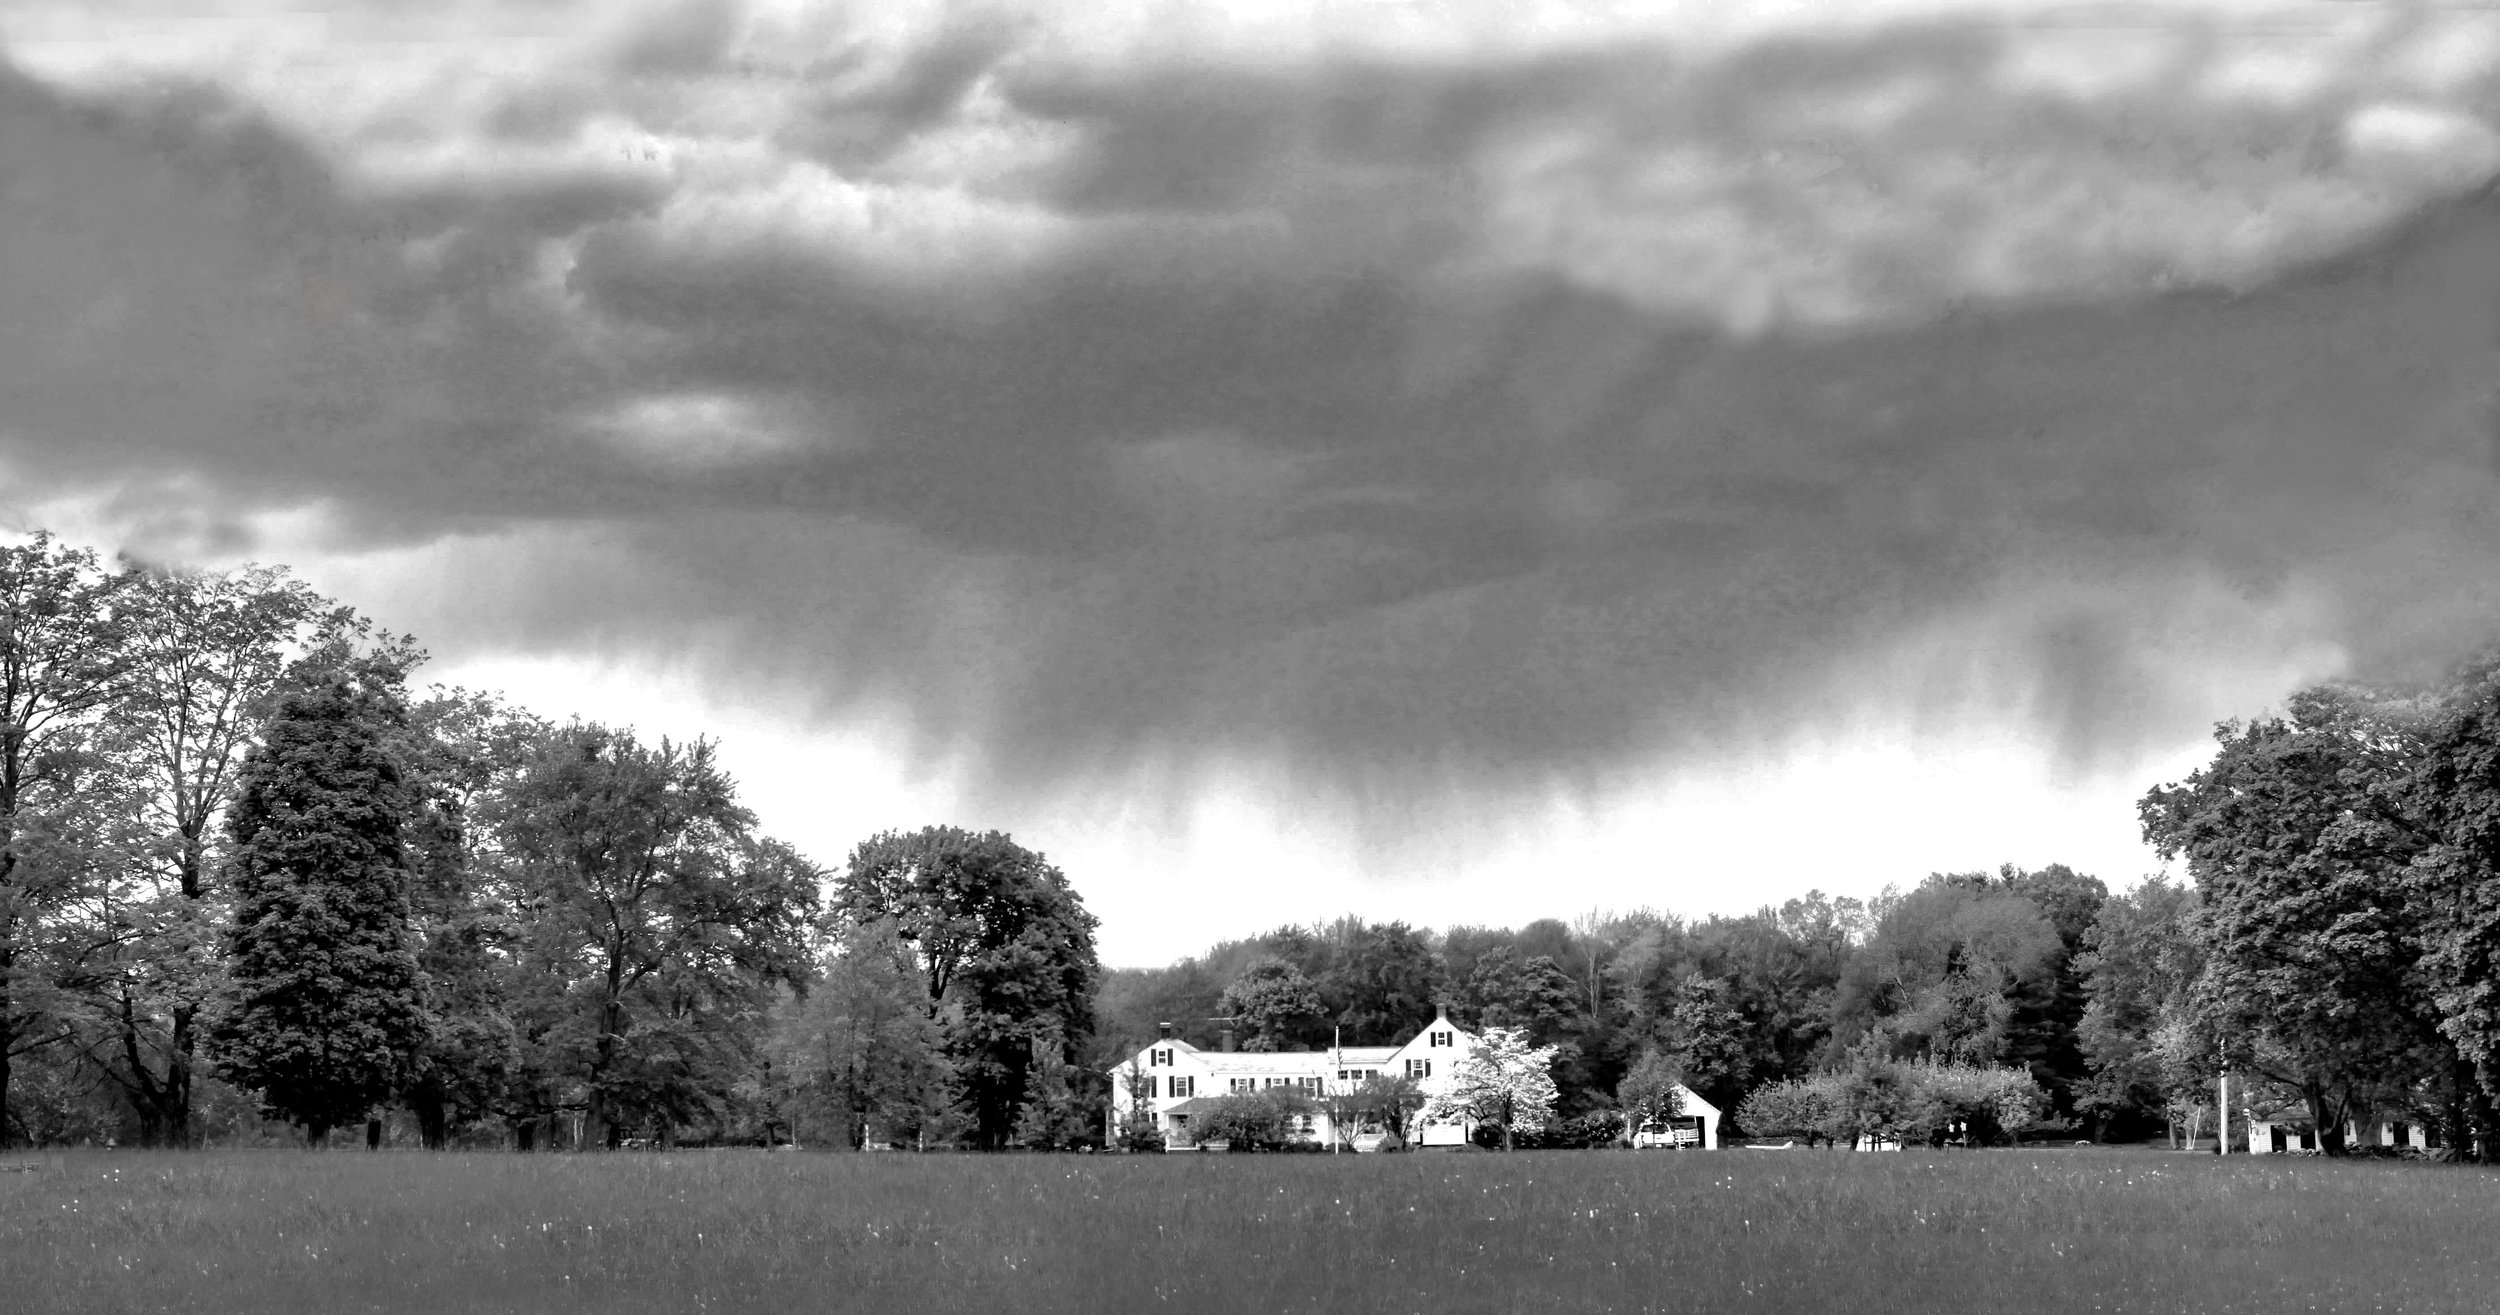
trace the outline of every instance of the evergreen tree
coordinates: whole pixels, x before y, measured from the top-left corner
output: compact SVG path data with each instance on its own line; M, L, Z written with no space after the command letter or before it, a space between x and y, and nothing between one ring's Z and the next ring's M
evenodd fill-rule
M403 850L401 773L385 744L405 715L392 681L378 673L344 670L283 698L264 740L246 756L227 826L232 848L226 873L237 904L226 942L228 969L210 1036L218 1074L262 1093L265 1108L302 1125L318 1145L331 1128L360 1118L394 1093L407 1076L422 1033L420 974L411 942L408 864Z

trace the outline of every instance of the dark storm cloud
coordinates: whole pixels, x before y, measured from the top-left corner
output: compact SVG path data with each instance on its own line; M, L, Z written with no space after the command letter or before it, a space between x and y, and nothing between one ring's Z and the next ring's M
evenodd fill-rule
M765 40L737 10L697 7L622 32L572 67L473 95L452 127L403 106L329 138L236 89L79 91L0 73L0 451L31 497L108 493L176 518L320 504L343 540L427 543L486 579L414 624L447 652L504 645L687 658L832 720L887 709L1009 791L1259 759L1386 817L1451 799L1587 783L1660 753L1687 762L1877 708L1913 718L2012 717L2087 770L2212 716L2195 663L2281 664L2293 650L2388 666L2435 660L2493 625L2491 415L2500 212L2466 186L2491 166L2480 83L2440 100L2361 74L2271 99L2213 93L2235 39L2209 26L2154 30L2127 87L2090 95L2019 74L2040 34L1965 22L1756 43L1698 58L1653 36L1509 58L1054 56L1042 22L949 18L891 49L863 36ZM2395 25L2345 57L2389 67L2424 34Z

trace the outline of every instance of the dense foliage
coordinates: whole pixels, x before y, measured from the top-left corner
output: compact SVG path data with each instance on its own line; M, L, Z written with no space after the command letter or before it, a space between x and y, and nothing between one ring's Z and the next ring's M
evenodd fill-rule
M757 829L710 741L645 743L627 728L546 722L484 694L405 686L423 653L270 568L194 574L117 564L41 535L0 548L0 1004L0 1143L253 1141L398 1119L427 1145L593 1146L735 1139L1070 1145L1100 1134L1097 1084L1075 1061L1090 1039L1096 972L1089 916L1061 873L1003 836L939 829L864 843L825 916L826 872Z
M268 1109L304 1126L316 1145L336 1126L358 1120L406 1086L423 1036L420 978L410 918L400 770L387 748L387 734L404 719L392 669L373 674L333 673L283 697L261 741L248 752L225 824L232 845L226 867L235 907L224 940L226 970L211 1033L219 1075L262 1096Z

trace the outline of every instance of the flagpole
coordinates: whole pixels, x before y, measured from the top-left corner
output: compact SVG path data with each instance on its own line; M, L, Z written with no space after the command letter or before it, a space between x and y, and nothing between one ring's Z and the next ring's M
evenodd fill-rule
M1342 1062L1342 1023L1335 1026L1331 1052L1333 1079L1339 1089L1339 1099L1332 1108L1331 1151L1332 1155L1339 1152L1345 1140L1345 1135L1336 1116L1344 1109L1342 1086L1344 1081Z

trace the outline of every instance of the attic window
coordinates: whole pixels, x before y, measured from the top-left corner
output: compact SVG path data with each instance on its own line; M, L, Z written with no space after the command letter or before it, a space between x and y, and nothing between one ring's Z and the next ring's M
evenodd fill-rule
M1451 1047L1455 1044L1452 1032L1435 1030L1430 1033L1430 1038L1428 1043L1430 1047Z
M1149 1066L1171 1066L1174 1062L1174 1050L1166 1048L1157 1048L1150 1051Z

